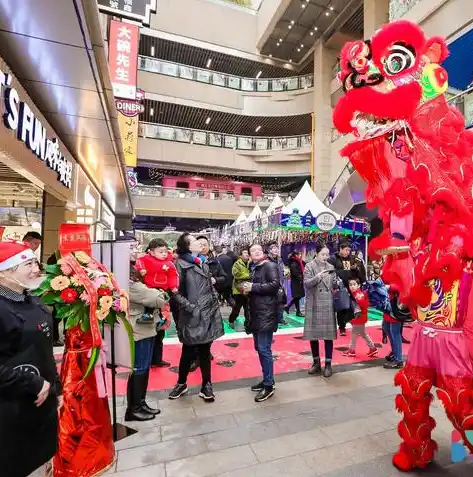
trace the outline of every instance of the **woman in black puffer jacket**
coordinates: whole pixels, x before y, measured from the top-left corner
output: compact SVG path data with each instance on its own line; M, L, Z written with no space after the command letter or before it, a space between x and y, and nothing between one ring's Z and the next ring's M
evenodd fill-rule
M202 386L199 396L205 400L212 402L214 397L211 381L211 356L210 349L213 341L224 335L224 331L218 296L214 288L215 280L211 275L205 257L201 255L202 244L194 237L186 233L179 237L177 244L177 249L178 258L176 264L179 275L179 291L172 297L173 302L174 316L179 339L183 345L180 361L178 382L169 395L169 399L177 399L188 392L186 380L197 350L202 376Z

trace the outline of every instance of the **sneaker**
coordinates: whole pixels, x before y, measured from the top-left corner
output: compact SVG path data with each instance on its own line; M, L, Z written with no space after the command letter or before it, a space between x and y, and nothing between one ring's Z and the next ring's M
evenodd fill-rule
M388 369L402 369L404 365L402 361L396 361L392 360L394 361L388 362L383 364L383 368Z
M394 356L393 353L388 354L386 357L385 355L385 360L388 362L392 362L394 360Z
M187 384L176 384L172 391L170 393L168 397L169 399L174 400L175 400L188 393L188 388Z
M400 339L402 339L402 343L405 344L410 344L411 342L407 339L403 337Z
M204 401L209 402L214 402L215 400L215 395L213 391L212 385L211 383L207 383L206 385L201 388L199 395Z
M340 330L340 336L346 336L346 330Z
M378 349L376 348L371 348L368 353L368 356L371 357L377 357L378 355Z
M162 361L158 363L153 365L153 366L161 368L166 368L171 366L171 363L163 360Z
M298 317L304 317L304 314L300 312L297 312L296 315Z
M251 391L256 392L261 392L264 388L264 382L262 381L252 386L251 387ZM275 389L275 384L273 384L273 389Z
M274 385L271 387L263 387L263 388L255 397L255 402L263 402L270 398L274 395L275 389Z
M349 350L347 350L343 352L342 353L343 356L352 358L356 357L356 355L355 350L347 349Z

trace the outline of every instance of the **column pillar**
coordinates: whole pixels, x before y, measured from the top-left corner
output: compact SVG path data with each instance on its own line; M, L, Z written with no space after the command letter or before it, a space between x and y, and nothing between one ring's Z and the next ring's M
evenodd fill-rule
M314 97L315 129L314 148L313 173L315 185L314 189L320 200L324 200L332 185L331 180L331 171L332 167L331 160L331 142L332 120L331 91L331 84L333 77L333 68L337 60L337 51L328 47L321 42L315 46L314 59Z
M372 35L381 25L389 22L389 0L364 0L364 38L367 39L371 37Z
M71 218L66 208L66 202L58 199L56 197L45 191L43 195L42 245L42 262L46 261L49 256L57 250L58 246L59 230L60 224L65 222Z

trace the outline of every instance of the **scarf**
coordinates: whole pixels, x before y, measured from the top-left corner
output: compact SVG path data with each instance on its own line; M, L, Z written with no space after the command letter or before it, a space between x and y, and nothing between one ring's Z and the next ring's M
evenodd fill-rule
M302 259L303 258L297 257L293 257L293 258L299 265L302 271L302 273L304 273L305 267L305 265Z
M187 253L179 255L180 258L189 263L194 264L198 266L202 266L202 264L206 262L206 258L202 255L197 256L190 253Z

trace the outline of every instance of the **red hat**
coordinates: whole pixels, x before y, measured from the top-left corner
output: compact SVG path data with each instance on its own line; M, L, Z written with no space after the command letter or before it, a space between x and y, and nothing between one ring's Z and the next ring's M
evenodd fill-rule
M0 242L0 271L4 271L19 265L25 262L36 258L34 252L29 248L23 244L14 242Z

